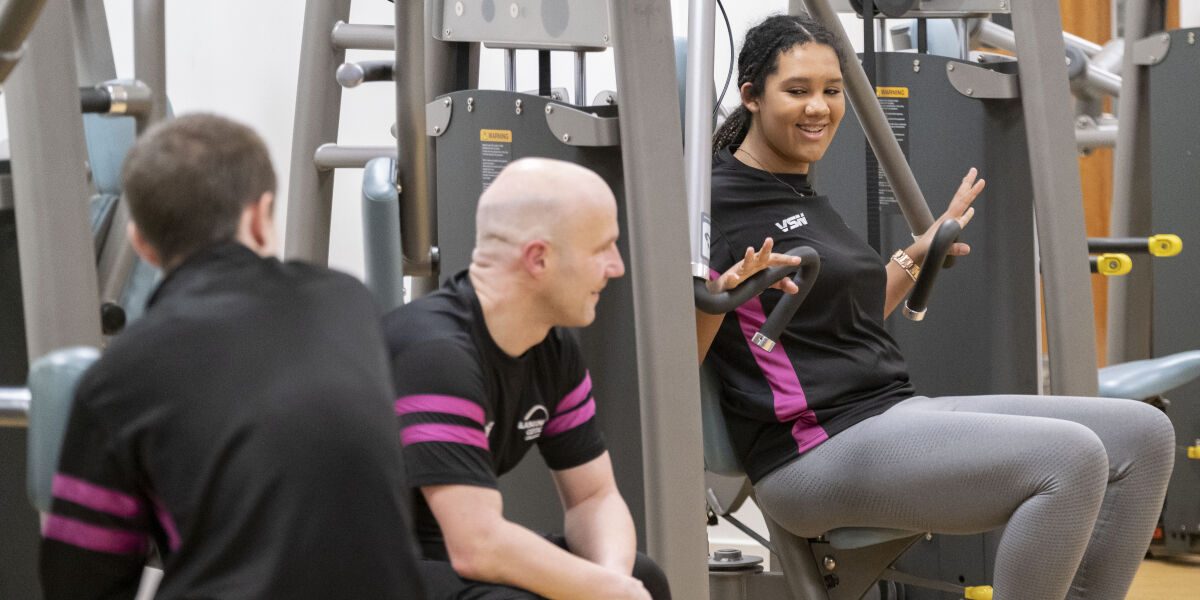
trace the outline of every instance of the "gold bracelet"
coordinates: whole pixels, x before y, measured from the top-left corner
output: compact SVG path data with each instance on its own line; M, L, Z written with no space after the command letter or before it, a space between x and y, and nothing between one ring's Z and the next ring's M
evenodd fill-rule
M913 260L903 249L899 249L891 256L891 260L897 263L911 277L914 282L917 281L920 272L920 268Z

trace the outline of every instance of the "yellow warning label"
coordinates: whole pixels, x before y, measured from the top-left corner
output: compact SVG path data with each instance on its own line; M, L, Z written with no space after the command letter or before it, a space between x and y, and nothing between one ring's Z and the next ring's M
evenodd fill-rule
M512 143L512 132L509 130L503 130L481 129L480 134L480 140L484 142L495 142Z
M909 89L905 87L876 87L877 97L884 98L884 97L897 98L909 98Z

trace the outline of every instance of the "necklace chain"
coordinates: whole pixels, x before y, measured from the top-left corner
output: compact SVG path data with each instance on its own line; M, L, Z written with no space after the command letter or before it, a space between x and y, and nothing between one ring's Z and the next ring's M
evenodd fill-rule
M738 151L743 152L757 163L759 169L767 173L778 182L783 185L792 190L794 194L804 199L805 195L799 192L796 188L780 178L773 172L766 168L765 164L743 147L739 147Z

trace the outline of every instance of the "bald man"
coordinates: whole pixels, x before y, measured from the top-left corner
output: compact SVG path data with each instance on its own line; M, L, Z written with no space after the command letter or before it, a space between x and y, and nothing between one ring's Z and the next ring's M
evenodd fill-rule
M477 239L469 269L451 277L441 289L385 316L385 331L392 354L398 397L395 405L410 485L414 486L415 523L423 555L422 570L431 598L512 599L667 599L670 595L662 571L635 548L635 532L630 513L615 484L611 463L594 417L596 405L578 344L563 327L585 327L594 320L597 301L608 280L625 273L617 247L617 208L612 192L598 175L574 164L544 159L522 159L504 169L480 199L477 212ZM550 467L565 514L563 536L544 536L504 519L497 478L513 468L534 444Z

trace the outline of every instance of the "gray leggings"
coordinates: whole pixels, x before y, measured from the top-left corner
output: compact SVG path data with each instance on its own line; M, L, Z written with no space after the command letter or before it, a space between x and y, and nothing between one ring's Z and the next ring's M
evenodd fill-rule
M1007 525L998 548L994 572L995 600L1123 599L1148 545L1159 514L1173 463L1174 437L1172 425L1161 411L1137 401L1095 398L999 396L911 398L844 431L766 476L754 487L758 501L766 514L794 534L811 537L842 526L876 526L949 534L979 533Z

